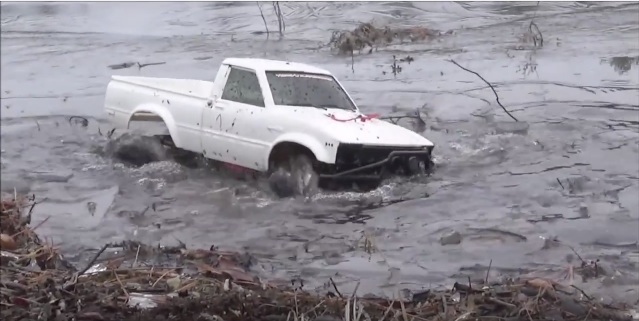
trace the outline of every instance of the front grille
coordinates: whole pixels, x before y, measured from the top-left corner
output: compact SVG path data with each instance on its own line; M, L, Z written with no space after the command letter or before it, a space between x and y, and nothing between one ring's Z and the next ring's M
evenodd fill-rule
M424 146L380 146L357 144L340 144L338 147L336 157L335 167L336 172L340 172L379 162L385 160L392 151L417 151L432 150L432 147ZM377 172L379 170L374 168L373 172Z

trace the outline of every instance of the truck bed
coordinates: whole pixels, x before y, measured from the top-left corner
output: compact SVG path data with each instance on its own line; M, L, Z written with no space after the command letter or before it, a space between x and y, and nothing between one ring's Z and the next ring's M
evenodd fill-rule
M112 76L113 80L121 82L169 92L189 96L206 99L210 96L213 89L213 82L200 80L167 78L144 77L130 76Z

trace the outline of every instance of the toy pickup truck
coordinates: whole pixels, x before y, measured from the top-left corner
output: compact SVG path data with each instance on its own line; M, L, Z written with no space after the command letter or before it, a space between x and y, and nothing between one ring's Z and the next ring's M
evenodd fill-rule
M380 119L375 115L362 114L351 97L336 78L328 71L302 63L248 58L225 58L213 82L200 80L122 76L113 76L107 87L105 98L105 110L107 117L116 127L128 128L132 121L153 121L166 125L166 134L158 137L171 146L196 153L225 166L268 176L271 188L279 195L307 195L321 188L328 189L356 185L365 189L375 188L388 175L413 175L426 172L432 167L431 154L434 147L432 142L413 131Z

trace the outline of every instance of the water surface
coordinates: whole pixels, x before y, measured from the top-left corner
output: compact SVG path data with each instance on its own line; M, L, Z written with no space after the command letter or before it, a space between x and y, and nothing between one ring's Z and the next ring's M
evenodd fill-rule
M191 247L217 246L252 252L259 258L255 270L263 276L281 278L302 277L307 288L321 288L331 275L347 293L361 279L360 291L392 295L398 288L450 285L451 279L481 278L492 258L491 277L540 270L555 277L569 265L565 258L573 252L565 246L547 246L543 238L555 238L572 246L585 260L600 259L614 277L602 289L599 281L580 285L630 300L637 299L639 218L639 6L635 3L590 2L520 3L461 2L281 3L286 23L285 39L253 33L265 29L256 3L152 3L108 3L2 3L1 57L2 189L29 191L46 200L35 208L34 223L52 216L39 230L75 260L82 260L84 252L111 241L135 239L150 243L176 244L178 238ZM427 124L421 133L436 144L437 171L432 177L390 181L371 193L324 193L311 201L274 198L263 186L250 186L203 168L191 169L167 160L133 169L95 152L105 145L109 124L102 121L103 95L111 74L212 79L222 59L233 56L284 59L315 64L333 72L352 94L363 111L390 114L420 110ZM453 35L427 42L385 47L369 55L355 55L353 73L350 57L338 57L324 47L334 29L351 29L365 20L393 27L426 26L444 31L453 29ZM535 50L519 40L533 16L544 36L544 48ZM515 123L499 107L491 90L479 78L445 61L450 58L479 73L493 84L502 102L521 122ZM392 55L415 57L398 75L391 74ZM167 62L158 66L112 70L107 65L129 62ZM462 244L442 246L439 238L456 230L462 234ZM270 3L262 6L271 31L278 28ZM66 120L72 114L90 118L87 128ZM363 239L374 239L373 254L366 253ZM92 201L97 206L92 213L86 205Z

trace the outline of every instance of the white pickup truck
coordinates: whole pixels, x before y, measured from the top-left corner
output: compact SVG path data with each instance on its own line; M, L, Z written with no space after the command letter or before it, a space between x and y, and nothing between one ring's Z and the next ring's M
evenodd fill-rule
M270 177L271 187L280 195L313 193L318 187L327 188L356 184L373 189L386 175L412 175L428 171L432 165L431 158L433 143L415 132L370 115L363 115L342 85L329 71L301 63L249 58L228 58L223 61L213 82L200 80L121 76L113 76L107 87L105 98L105 111L109 120L117 127L128 128L132 121L152 121L164 123L169 134L161 138L177 148L197 153L227 166L255 173L264 173ZM289 188L281 188L282 182L293 183Z

